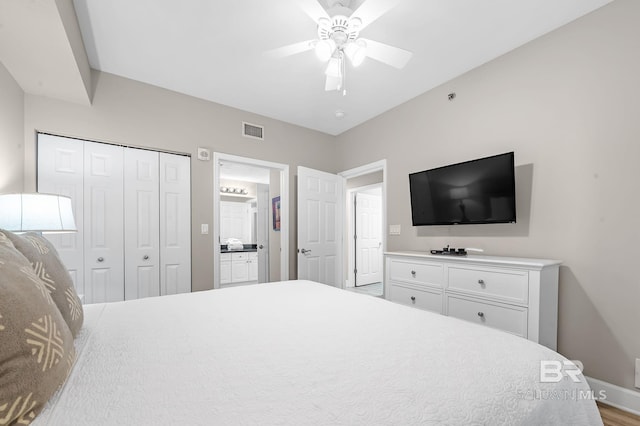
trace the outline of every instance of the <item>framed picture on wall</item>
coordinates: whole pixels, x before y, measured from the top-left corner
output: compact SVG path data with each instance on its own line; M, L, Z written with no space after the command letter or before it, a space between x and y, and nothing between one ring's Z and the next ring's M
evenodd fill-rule
M276 231L280 231L281 227L280 204L280 196L278 196L272 199L272 208L273 226L273 230Z

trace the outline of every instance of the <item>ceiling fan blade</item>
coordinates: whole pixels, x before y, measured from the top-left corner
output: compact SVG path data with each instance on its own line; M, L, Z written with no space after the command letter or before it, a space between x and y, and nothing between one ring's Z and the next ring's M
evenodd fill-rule
M327 12L317 0L299 0L300 6L303 11L315 22L317 23L321 18L330 19L330 18Z
M413 54L412 52L375 41L367 39L362 39L366 44L366 56L383 63L394 67L401 70L408 62L411 58Z
M335 91L340 90L340 89L342 85L342 79L339 77L331 76L327 76L326 80L325 89L327 91Z
M350 18L358 18L362 21L362 25L359 28L360 31L397 5L402 0L365 0L358 9L353 12Z
M273 58L282 58L293 55L301 53L313 49L313 42L316 40L309 40L300 42L270 50L264 52L265 56Z

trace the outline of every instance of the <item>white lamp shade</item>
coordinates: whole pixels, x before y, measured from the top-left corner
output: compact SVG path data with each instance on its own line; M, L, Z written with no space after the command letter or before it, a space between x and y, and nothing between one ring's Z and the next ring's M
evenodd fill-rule
M357 67L362 64L362 63L366 57L366 53L367 48L365 40L359 40L355 42L349 42L344 49L346 54L349 58L353 66Z
M330 39L325 40L321 40L316 43L315 50L317 57L322 61L329 60L332 56L336 48L336 43Z
M30 231L49 232L72 232L77 231L73 215L72 202L69 197L53 194L31 193L24 193L20 194L0 194L0 228L11 231L22 232Z
M336 57L332 57L329 61L327 67L325 71L325 74L330 77L339 78L343 77L342 76L342 68L340 59Z

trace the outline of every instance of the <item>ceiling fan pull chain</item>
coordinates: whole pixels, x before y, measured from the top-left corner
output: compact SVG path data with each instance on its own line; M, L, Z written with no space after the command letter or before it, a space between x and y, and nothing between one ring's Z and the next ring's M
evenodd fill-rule
M343 96L346 96L347 91L346 88L346 74L345 55L343 51L340 52L341 59L341 63L342 71L341 69L342 75L342 82Z

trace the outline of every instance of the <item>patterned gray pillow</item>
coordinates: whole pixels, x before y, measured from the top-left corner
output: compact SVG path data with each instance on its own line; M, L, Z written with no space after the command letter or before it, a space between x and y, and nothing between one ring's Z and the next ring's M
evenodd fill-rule
M4 232L0 233L0 424L29 424L44 407L47 401L65 381L75 361L75 350L71 333L50 295L46 285L34 272L28 260L15 248Z
M71 277L61 260L54 246L44 237L35 233L29 233L18 235L7 231L3 231L13 244L29 261L35 272L45 284L52 298L66 322L74 337L78 334L83 322L83 311L81 302L74 287Z

